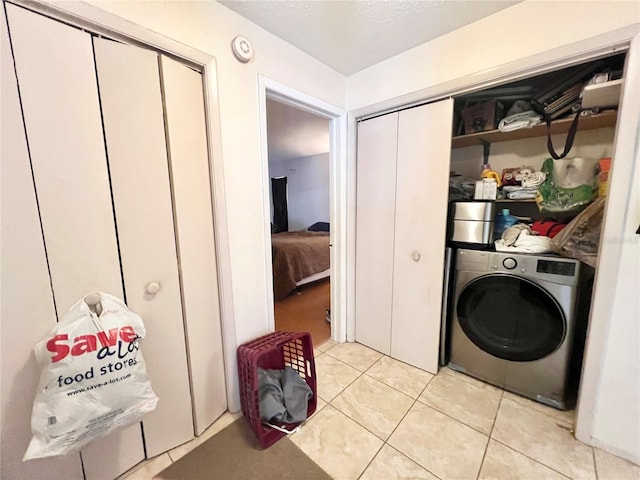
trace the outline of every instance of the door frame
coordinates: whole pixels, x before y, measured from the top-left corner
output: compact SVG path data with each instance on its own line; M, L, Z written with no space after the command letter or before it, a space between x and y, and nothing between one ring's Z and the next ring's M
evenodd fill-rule
M202 73L205 107L210 180L215 242L220 306L227 407L231 412L240 410L239 395L239 386L235 380L237 375L235 354L238 344L236 337L231 277L231 270L224 175L222 154L221 131L217 76L217 65L215 57L183 44L89 4L81 2L56 2L44 0L10 0L10 2L33 11L76 27L117 40L140 47L159 51L181 62L191 66Z
M330 120L330 241L331 246L330 257L331 278L330 289L331 319L331 337L334 341L343 342L347 340L347 261L347 225L348 160L347 153L347 112L324 101L264 76L259 75L259 112L261 170L263 194L264 228L265 239L269 239L265 244L265 286L269 308L267 323L269 331L275 331L274 300L272 283L273 275L271 244L268 149L267 138L267 98Z

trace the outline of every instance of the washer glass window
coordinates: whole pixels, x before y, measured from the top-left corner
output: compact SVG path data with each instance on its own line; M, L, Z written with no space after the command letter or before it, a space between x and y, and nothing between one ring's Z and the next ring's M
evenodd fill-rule
M538 360L552 353L561 345L565 335L566 324L563 312L553 297L545 289L530 281L515 276L493 274L480 277L467 284L459 296L456 309L459 324L464 332L474 344L489 354L503 359L520 362Z

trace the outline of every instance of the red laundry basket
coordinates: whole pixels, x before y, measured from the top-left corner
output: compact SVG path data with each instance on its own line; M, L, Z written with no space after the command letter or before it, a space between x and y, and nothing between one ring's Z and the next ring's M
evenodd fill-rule
M305 332L288 332L276 331L239 346L237 351L241 404L242 412L256 434L260 444L264 448L268 447L287 434L262 424L259 408L258 368L267 369L284 369L287 365L296 370L309 386L313 394L308 402L307 419L315 412L317 404L315 366L312 343L310 334ZM282 423L276 425L289 431L300 425Z

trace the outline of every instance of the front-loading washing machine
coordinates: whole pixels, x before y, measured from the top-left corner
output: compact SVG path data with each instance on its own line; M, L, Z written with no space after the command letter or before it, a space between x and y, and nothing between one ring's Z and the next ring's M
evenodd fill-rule
M450 367L494 385L560 409L569 409L575 407L589 309L592 273L587 271L589 267L576 260L550 255L514 254L499 252L458 249L456 253L452 319L450 345Z

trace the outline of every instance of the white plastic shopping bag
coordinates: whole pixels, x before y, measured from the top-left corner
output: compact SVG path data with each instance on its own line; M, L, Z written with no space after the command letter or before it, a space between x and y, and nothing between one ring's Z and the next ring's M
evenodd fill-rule
M158 399L151 387L140 348L139 339L144 338L146 332L141 318L129 310L121 300L109 294L95 292L99 299L99 307L92 310L84 298L71 307L51 332L35 346L36 357L42 369L38 390L33 407L31 425L33 437L22 460L65 454L79 449L94 439L107 435L113 430L139 421L144 414L155 409Z

